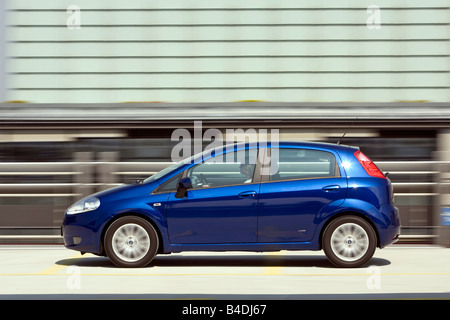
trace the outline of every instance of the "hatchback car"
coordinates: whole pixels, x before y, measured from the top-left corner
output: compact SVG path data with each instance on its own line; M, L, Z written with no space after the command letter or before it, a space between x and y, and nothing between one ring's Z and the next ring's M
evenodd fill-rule
M67 248L109 257L114 264L120 267L142 267L150 263L156 254L162 254L186 251L253 251L257 252L287 250L323 250L333 264L340 267L358 267L368 263L377 247L382 248L396 241L399 237L400 223L398 211L393 202L393 189L390 181L369 158L356 147L322 143L279 142L275 144L233 144L209 150L173 165L139 183L121 186L94 194L79 201L66 210L62 228L62 234Z

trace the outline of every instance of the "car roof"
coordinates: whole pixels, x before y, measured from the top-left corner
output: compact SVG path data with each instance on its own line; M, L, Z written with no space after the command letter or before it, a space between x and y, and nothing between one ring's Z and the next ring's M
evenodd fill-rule
M302 147L323 149L344 150L354 149L356 150L360 148L356 146L351 146L334 143L321 142L301 141L280 141L276 142L270 141L257 141L261 148L266 146L270 148L273 147ZM251 145L251 142L241 142L237 143L233 143L224 145L223 148L234 146L238 146ZM255 144L256 147L256 141Z
M234 150L252 148L259 146L260 148L267 147L271 148L274 147L280 147L284 148L295 147L299 148L303 147L315 149L330 150L337 152L341 151L346 152L350 151L353 153L357 150L359 150L359 147L350 146L331 143L319 142L313 142L285 141L280 141L274 143L270 141L256 141L254 142L242 142L226 144L210 149L204 150L202 153L196 154L191 157L181 160L186 164L193 163L197 163L208 158L213 154L220 154Z
M194 156L194 158L199 158L198 156L202 155L213 150L220 153L232 151L232 150L245 149L249 148L252 149L257 147L262 148L266 147L271 148L275 147L286 148L306 148L331 151L339 153L353 153L359 149L359 147L353 146L343 145L335 143L318 142L302 141L304 142L296 141L257 141L253 142L242 142L226 144L225 145L208 150L206 150L201 154Z
M352 149L359 149L359 147L353 146L344 145L335 143L319 142L315 142L305 141L301 142L287 141L281 141L278 143L280 146L289 147L309 147L314 148L335 149L344 149L348 150L349 148Z

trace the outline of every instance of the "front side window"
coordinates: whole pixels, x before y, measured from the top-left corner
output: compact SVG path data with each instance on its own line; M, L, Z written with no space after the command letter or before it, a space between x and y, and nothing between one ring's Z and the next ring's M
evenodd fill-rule
M257 153L257 149L252 149L250 150L242 150L231 152L215 157L209 159L200 164L193 167L188 170L187 175L191 180L194 189L201 188L224 186L251 183L253 180L253 176L256 165Z
M332 177L339 176L339 172L336 165L336 161L334 155L328 152L308 149L284 149L282 148L278 149L272 148L271 153L271 171L269 177L269 181L273 181L299 179L318 178Z

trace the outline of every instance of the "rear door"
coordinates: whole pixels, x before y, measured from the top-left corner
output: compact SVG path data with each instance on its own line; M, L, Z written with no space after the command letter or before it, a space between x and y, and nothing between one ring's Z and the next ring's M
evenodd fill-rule
M258 241L263 243L286 242L300 242L312 240L316 227L315 217L328 205L337 206L343 202L347 187L347 177L342 177L334 154L326 151L301 148L280 148L270 148L272 171L262 176L259 199L258 236Z

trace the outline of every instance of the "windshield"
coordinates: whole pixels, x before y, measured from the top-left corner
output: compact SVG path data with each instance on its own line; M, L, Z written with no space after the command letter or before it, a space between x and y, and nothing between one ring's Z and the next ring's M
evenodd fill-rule
M173 164L168 167L149 177L142 182L144 183L151 182L156 180L160 178L178 168L186 164L191 163L196 156L198 156L199 155L195 155Z
M222 146L211 149L206 150L199 154L194 155L185 159L166 168L144 180L143 183L151 182L156 180L160 178L174 170L186 164L193 163L197 160L202 159L207 159L216 154L219 154L224 151L231 146L233 147L233 151L237 146L245 145L243 144L232 144L228 145Z
M143 181L145 183L154 181L162 177L167 174L185 164L183 162L179 162L179 163L172 164L172 165L168 167L149 177Z

